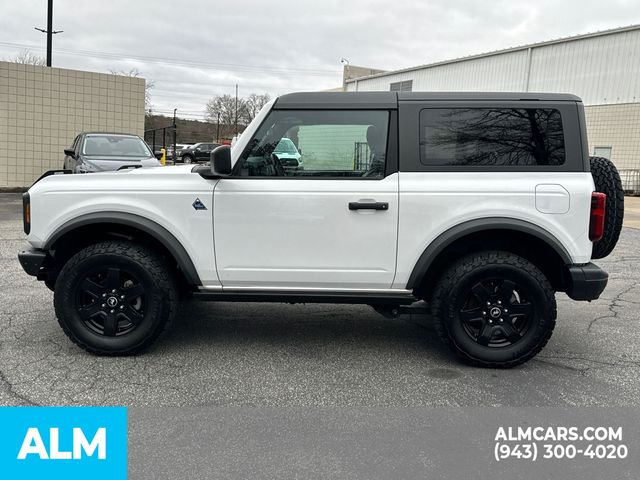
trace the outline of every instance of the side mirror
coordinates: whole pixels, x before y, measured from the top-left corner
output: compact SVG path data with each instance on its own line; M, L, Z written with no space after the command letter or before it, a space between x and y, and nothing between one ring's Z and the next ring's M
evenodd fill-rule
M69 156L73 158L75 158L75 151L73 149L69 148L65 149L64 150L65 155Z
M215 148L211 154L210 161L211 174L215 176L226 176L232 173L231 156L231 148L227 145L222 145Z

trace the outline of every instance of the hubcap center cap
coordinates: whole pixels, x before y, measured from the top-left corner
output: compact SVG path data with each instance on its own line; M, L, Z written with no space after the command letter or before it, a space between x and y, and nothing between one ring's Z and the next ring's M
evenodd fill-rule
M499 318L502 314L502 312L501 308L495 306L491 308L489 312L490 316L495 319Z
M112 308L118 305L118 298L114 296L109 296L111 297L108 297L106 302L108 306Z

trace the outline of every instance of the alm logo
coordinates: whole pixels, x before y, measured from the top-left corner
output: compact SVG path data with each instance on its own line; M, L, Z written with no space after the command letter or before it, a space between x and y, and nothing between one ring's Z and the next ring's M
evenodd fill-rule
M30 455L36 455L42 460L81 460L83 457L83 451L87 457L91 457L97 452L97 458L100 460L106 460L106 427L99 427L90 442L81 428L75 427L72 430L72 451L60 450L59 428L49 428L49 447L48 450L37 427L29 427L24 438L22 445L17 456L17 460L25 460Z
M127 407L32 407L0 407L0 479L64 479L119 480L127 478Z

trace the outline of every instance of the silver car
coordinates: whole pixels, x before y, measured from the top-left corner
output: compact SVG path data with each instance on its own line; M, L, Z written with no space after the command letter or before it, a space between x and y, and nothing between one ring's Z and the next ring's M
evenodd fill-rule
M127 134L83 132L76 137L72 146L64 150L65 156L63 168L76 173L87 173L118 170L123 167L149 167L160 166L159 162L145 141L136 135Z

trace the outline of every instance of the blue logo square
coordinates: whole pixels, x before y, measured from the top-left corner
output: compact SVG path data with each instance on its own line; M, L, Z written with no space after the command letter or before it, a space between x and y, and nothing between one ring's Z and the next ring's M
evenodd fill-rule
M123 407L0 407L0 470L3 478L24 480L49 478L111 480L127 479L127 409Z

